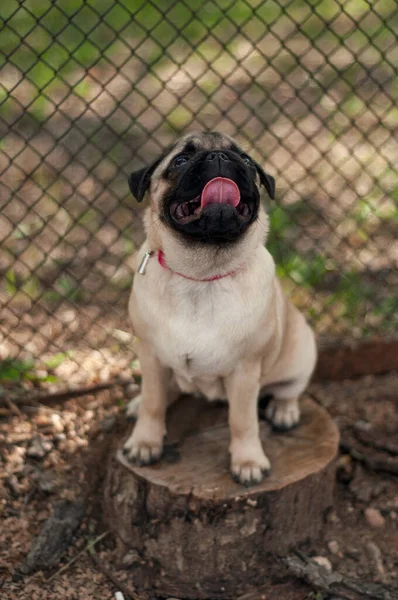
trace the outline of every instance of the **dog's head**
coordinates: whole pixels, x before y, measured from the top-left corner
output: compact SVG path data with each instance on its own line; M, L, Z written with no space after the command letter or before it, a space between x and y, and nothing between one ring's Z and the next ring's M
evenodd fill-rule
M196 133L186 135L170 148L156 161L150 166L133 173L129 179L130 188L137 201L141 201L149 190L151 206L163 223L181 236L190 240L208 244L217 244L234 241L240 238L257 219L260 203L260 189L263 185L270 197L274 198L275 186L273 178L265 172L249 155L242 151L230 137L219 133Z

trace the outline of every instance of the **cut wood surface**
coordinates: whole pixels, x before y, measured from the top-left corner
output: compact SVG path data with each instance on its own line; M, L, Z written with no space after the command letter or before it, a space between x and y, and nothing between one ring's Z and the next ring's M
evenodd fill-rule
M191 397L185 397L172 407L168 416L168 438L164 457L159 464L148 467L137 467L128 463L121 451L123 440L118 440L118 448L113 451L108 464L104 490L104 519L119 541L121 560L131 568L132 580L137 589L150 590L159 595L172 595L183 598L234 598L270 581L276 556L287 552L299 543L318 536L322 527L325 511L332 503L335 476L334 459L337 452L339 438L337 428L325 410L308 398L303 401L301 425L287 433L272 433L266 421L261 421L261 437L272 466L272 474L259 485L248 489L234 482L229 473L227 409L225 405L208 403Z

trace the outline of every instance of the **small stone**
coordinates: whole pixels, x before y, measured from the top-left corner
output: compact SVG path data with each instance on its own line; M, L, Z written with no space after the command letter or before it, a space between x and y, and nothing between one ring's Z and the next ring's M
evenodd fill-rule
M76 451L77 447L77 444L75 440L69 439L64 442L62 448L59 448L64 452L68 452L66 453L72 454Z
M252 499L248 498L246 501L247 505L248 505L252 507L256 507L257 505L257 500Z
M31 458L39 460L43 459L51 450L53 448L53 444L49 441L44 439L40 436L36 436L32 438L26 451L26 455Z
M367 551L371 559L373 560L377 570L380 575L383 576L385 575L385 571L382 558L382 554L380 548L376 544L372 542L367 542L366 547Z
M349 486L350 490L357 499L364 503L369 504L371 500L383 493L386 487L385 483L370 475L358 464L356 467L354 477Z
M339 518L338 517L334 511L332 511L327 517L327 521L331 523L337 523L339 522Z
M37 378L40 379L45 380L48 376L48 372L46 370L42 369L38 369L36 372Z
M336 467L337 476L338 480L344 483L348 483L352 480L353 476L353 462L351 456L347 454L344 454L339 457Z
M39 478L37 483L38 485L39 490L45 494L49 495L54 491L55 487L55 485L53 481L49 479L44 475L43 476Z
M371 527L376 528L380 528L384 526L385 524L385 519L382 515L378 509L372 508L369 508L365 509L364 514L366 520Z
M126 397L129 399L134 398L140 391L140 386L135 383L131 383L127 386L126 387Z
M332 565L330 561L327 557L321 556L316 556L311 559L314 563L315 563L324 568L325 568L328 573L332 572Z
M369 431L372 427L371 423L368 422L363 420L359 420L354 424L354 428L357 430L362 431Z
M15 475L11 475L11 476L7 478L5 482L10 491L14 497L18 497L19 496L21 491L21 487Z
M39 427L44 427L48 425L49 425L50 422L48 416L44 414L39 414L33 418L32 421Z
M140 555L134 550L132 550L128 552L123 556L122 563L124 567L129 567L134 564L140 563L141 561Z
M64 425L61 418L59 414L55 413L54 412L51 416L51 421L54 431L58 433L62 433L64 430Z
M360 560L361 554L359 550L355 547L354 546L350 546L346 548L345 549L345 553L347 556L348 557L353 559L357 561L357 562Z
M77 313L73 310L67 310L62 313L61 312L60 319L65 323L69 323L75 320L77 315Z
M332 540L327 544L330 551L333 555L337 555L339 553L340 549L339 543L335 540Z
M119 341L126 344L130 342L132 339L132 334L123 330L118 329L114 329L112 333L115 338Z
M86 410L84 415L83 418L84 421L87 422L92 421L95 416L95 414L93 410Z
M99 428L104 432L107 433L111 432L116 423L116 417L114 416L109 416L101 421L99 424Z

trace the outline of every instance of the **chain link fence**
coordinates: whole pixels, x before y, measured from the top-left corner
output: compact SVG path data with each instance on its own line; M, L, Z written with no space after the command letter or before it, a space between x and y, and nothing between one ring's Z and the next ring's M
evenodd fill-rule
M370 334L387 335L396 331L397 293L398 105L398 6L395 0L215 0L158 0L11 0L1 3L0 62L0 303L0 380L43 386L71 385L129 375L135 370L126 306L133 275L128 261L143 237L140 211L128 191L127 174L151 160L181 133L194 130L219 130L235 137L277 180L277 200L268 206L272 231L269 245L288 293L309 318L322 339L360 338Z

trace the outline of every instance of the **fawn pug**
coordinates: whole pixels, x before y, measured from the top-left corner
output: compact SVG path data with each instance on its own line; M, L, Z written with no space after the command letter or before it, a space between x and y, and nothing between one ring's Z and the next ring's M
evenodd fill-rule
M218 133L193 133L183 137L149 167L133 173L129 178L130 189L138 202L148 195L148 205L144 217L146 240L138 253L137 262L141 267L135 277L129 305L129 313L138 342L138 352L142 370L142 389L139 397L131 402L130 414L139 408L138 420L123 449L130 460L139 464L148 464L160 459L166 430L166 409L179 393L199 393L210 399L226 399L229 405L230 449L230 465L233 478L245 485L257 484L271 469L259 438L258 399L263 394L273 395L265 414L276 429L288 429L300 422L299 397L307 385L316 363L316 347L313 333L303 316L287 299L275 274L274 261L265 246L268 230L268 218L259 198L264 190L273 199L275 191L274 179L268 174L228 136Z

